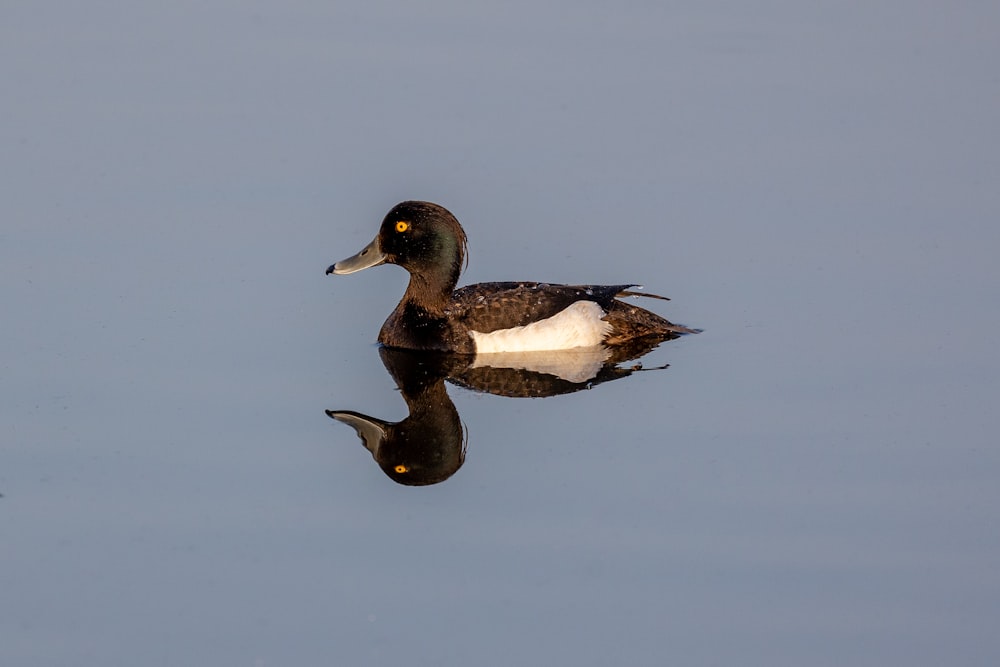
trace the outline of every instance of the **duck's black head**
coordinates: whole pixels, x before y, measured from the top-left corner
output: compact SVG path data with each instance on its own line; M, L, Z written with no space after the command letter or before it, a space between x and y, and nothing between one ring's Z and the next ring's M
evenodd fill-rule
M466 253L466 235L456 218L445 208L434 203L418 201L405 201L393 207L386 216L375 239L359 253L328 267L327 274L347 274L384 263L398 264L411 273L411 279L422 283L427 287L451 291L457 283Z

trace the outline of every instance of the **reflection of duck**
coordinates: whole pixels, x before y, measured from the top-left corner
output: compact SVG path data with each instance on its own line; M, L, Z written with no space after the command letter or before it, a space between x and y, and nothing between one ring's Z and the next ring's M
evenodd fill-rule
M630 344L611 347L597 346L564 350L485 354L477 355L464 367L453 370L448 380L457 385L479 392L518 398L522 397L543 398L592 388L601 383L626 377L639 370L662 370L666 365L645 369L639 364L628 366L619 365L643 356L657 346L660 341L648 339L635 340Z
M401 391L409 412L407 419L394 423L350 411L327 411L328 416L352 426L385 474L402 485L425 485L437 483L451 476L462 465L465 455L465 440L459 415L445 388L444 380L453 365L462 363L463 359L454 355L418 353L380 348L379 352L385 366Z
M375 239L359 253L329 267L326 273L347 274L384 263L398 264L410 272L410 281L402 300L383 325L377 339L384 345L398 348L474 353L546 350L619 344L648 337L660 341L698 330L674 324L651 312L615 299L619 296L643 296L666 299L655 295L629 291L635 285L560 285L524 282L479 283L455 290L465 256L466 234L454 216L443 207L427 202L408 201L395 206L386 216Z
M642 368L638 365L623 367L618 365L643 355L658 344L654 342L610 349L598 347L540 353L494 354L473 356L447 353L430 353L380 347L379 353L386 368L398 385L410 414L400 422L389 422L352 411L326 411L329 416L352 427L386 475L402 485L425 485L439 483L454 474L464 462L467 441L459 415L445 388L445 380L475 391L513 397L546 397L587 389L604 382L625 377Z

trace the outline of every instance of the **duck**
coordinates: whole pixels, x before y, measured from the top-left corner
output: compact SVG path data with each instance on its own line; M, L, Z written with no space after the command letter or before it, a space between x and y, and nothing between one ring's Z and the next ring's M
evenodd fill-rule
M395 264L409 272L409 282L402 299L381 327L377 340L384 347L476 355L503 352L529 352L599 346L611 347L642 339L668 340L701 331L674 323L648 310L622 301L618 297L669 298L636 290L637 284L603 285L573 285L538 282L484 282L455 289L467 257L467 235L455 216L442 205L424 201L403 201L392 208L384 218L375 239L356 254L328 267L326 275L346 275L384 264Z

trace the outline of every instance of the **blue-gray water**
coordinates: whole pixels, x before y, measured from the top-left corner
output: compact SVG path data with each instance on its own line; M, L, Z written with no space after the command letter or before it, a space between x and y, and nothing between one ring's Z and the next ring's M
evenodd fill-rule
M7 3L0 12L0 211L0 663L7 665L711 665L988 665L1000 660L1000 455L997 448L1000 184L1000 10L992 3L879 3L351 3ZM367 244L390 206L409 197L436 201L452 209L469 232L471 259L463 281L637 282L674 299L654 309L706 333L666 343L643 362L671 366L552 399L510 399L447 387L469 434L465 464L445 483L418 489L395 484L378 468L351 429L326 417L330 408L401 420L407 411L372 342L406 284L403 270L388 266L345 277L324 277L324 268Z

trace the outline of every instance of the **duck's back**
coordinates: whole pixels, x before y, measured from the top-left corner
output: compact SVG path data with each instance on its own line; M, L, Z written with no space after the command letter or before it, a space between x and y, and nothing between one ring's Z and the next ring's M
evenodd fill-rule
M526 325L553 317L575 303L582 301L593 301L605 311L612 306L616 295L628 289L631 285L591 286L565 285L531 282L490 282L470 285L456 290L453 295L451 308L454 318L470 330L485 333Z
M603 344L615 345L643 337L671 338L683 333L695 333L692 329L676 325L652 312L617 300L616 295L631 295L664 298L628 291L633 285L565 285L525 282L478 283L459 289L453 294L450 317L475 340L477 352L556 349Z

